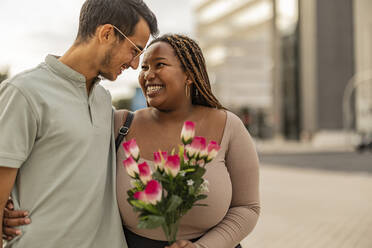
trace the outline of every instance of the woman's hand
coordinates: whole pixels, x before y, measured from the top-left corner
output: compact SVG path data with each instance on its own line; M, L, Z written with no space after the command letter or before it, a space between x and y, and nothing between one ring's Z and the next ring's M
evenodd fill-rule
M18 226L30 224L31 222L30 218L28 218L28 213L27 211L19 210L14 210L14 206L12 201L13 200L9 199L4 209L3 226L3 233L4 237L3 238L8 241L21 234L21 230L14 228Z
M170 246L166 246L165 248L197 248L197 246L193 243L187 240L180 240L178 241L177 241Z

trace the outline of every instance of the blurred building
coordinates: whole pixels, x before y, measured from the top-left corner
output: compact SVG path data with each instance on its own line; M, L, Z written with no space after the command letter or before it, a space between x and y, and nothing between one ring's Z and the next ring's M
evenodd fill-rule
M356 89L356 128L359 132L372 135L372 14L372 0L355 0L354 3L354 38L355 70L355 74L352 80Z
M346 86L356 73L365 73L372 68L372 18L372 1L367 0L217 0L195 1L194 5L197 27L197 36L205 55L214 90L224 105L234 110L251 109L253 113L263 113L264 119L260 124L265 126L263 136L270 136L270 133L290 139L310 138L325 132L338 132L344 128L344 94ZM372 98L372 85L367 83L356 93L356 103L360 102L361 94L367 95L362 99ZM362 111L364 115L363 124L372 126L372 121L366 118L366 112L372 112L372 105L363 101L358 105L364 107Z
M212 88L224 106L236 112L241 109L248 110L251 115L258 113L265 115L270 112L273 103L272 92L273 88L272 77L271 31L272 27L271 20L272 20L271 7L269 1L235 0L224 1L222 0L206 0L195 2L196 28L196 36L204 52L206 58L209 74L211 78ZM252 133L258 133L255 128Z

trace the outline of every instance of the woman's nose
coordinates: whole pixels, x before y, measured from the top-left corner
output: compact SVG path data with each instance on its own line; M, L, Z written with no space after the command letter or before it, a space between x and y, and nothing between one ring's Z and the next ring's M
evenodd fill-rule
M153 70L149 69L148 70L144 72L144 79L147 81L153 79L155 76L155 72L154 74Z

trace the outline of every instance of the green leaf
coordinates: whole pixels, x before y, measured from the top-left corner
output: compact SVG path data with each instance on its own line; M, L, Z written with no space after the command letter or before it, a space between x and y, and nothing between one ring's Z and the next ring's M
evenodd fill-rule
M175 195L172 195L168 202L169 202L167 207L166 212L168 213L175 210L182 202L182 200L179 196Z
M145 186L141 181L137 180L136 179L133 183L135 188L137 188L137 191L141 191L144 190Z
M199 190L200 190L200 186L203 182L204 180L201 178L194 180L194 187Z
M195 191L195 188L192 186L191 185L188 189L188 193L189 195L193 195Z
M151 204L146 204L145 207L146 210L154 214L160 214L159 212L155 206Z
M207 195L203 194L201 194L197 196L196 197L197 202L199 200L201 200L207 198Z
M208 206L208 204L195 204L192 206Z
M135 207L140 209L144 209L144 203L140 201L136 200L132 200L128 202L130 203L130 204Z
M146 204L145 209L150 212L154 214L160 214L159 210L153 205L151 204Z
M191 172L193 172L197 169L193 168L189 168L184 170L186 173Z
M128 202L133 206L142 210L145 210L151 213L155 214L159 214L159 212L155 206L151 204L148 204L142 201L138 200L132 200Z
M184 146L183 145L179 145L179 153L178 154L179 156L182 160L183 162L184 158Z
M153 229L158 227L165 223L165 219L163 216L153 215L148 215L141 218L140 219L138 224L137 227L142 229L144 228L149 229Z
M202 167L198 167L194 173L189 177L194 180L194 181L200 178L202 178L206 171L206 169Z
M165 176L163 175L158 171L154 172L152 175L153 179L157 180L157 181L162 183L163 182L169 182L169 180L168 176Z

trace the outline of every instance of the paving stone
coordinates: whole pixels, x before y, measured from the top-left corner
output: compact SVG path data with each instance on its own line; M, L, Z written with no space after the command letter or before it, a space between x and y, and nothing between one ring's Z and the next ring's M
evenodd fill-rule
M242 241L242 247L247 248L345 248L372 248L372 174L365 174L286 167L261 165L261 182L260 186L262 209L260 218L255 230Z

